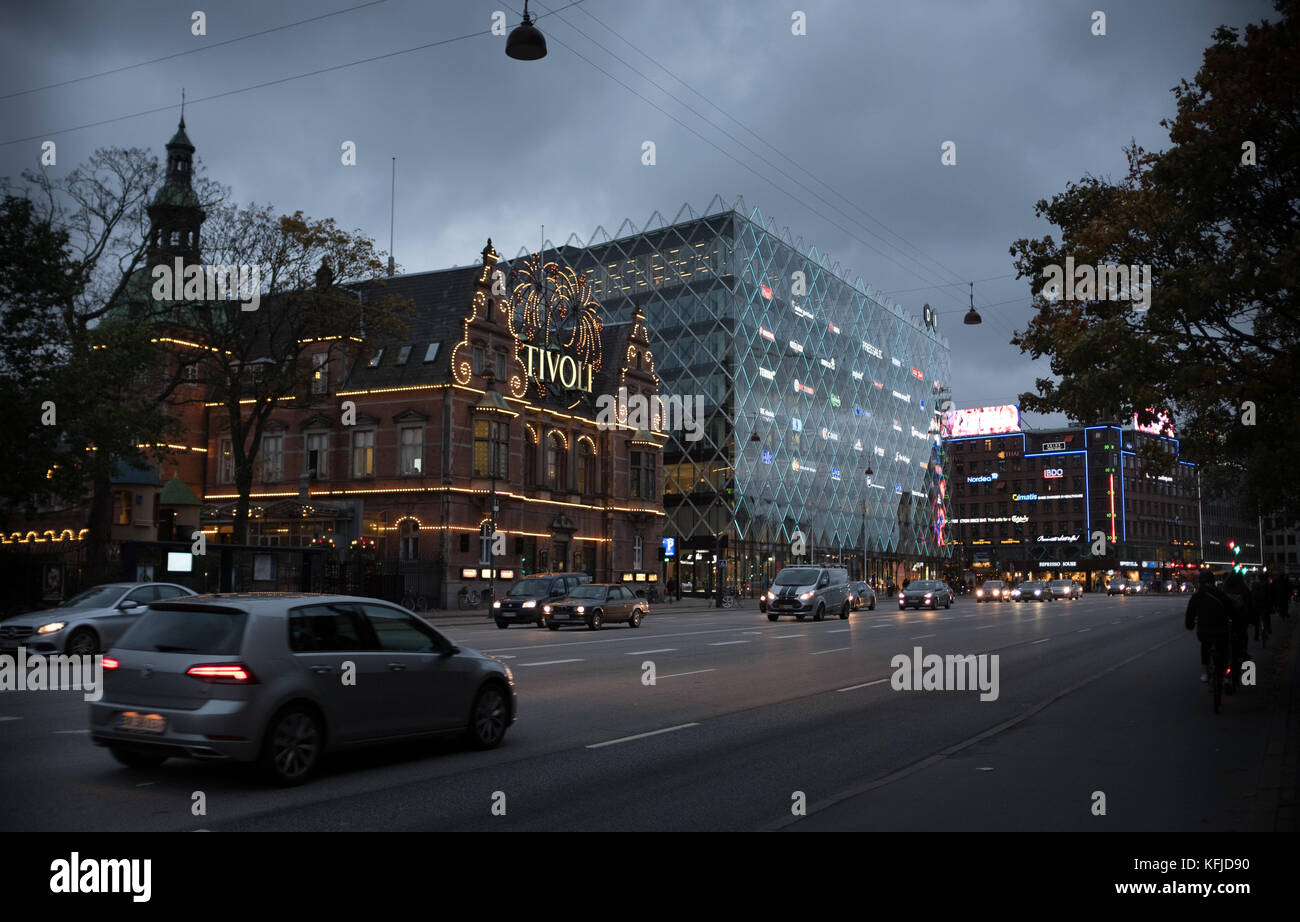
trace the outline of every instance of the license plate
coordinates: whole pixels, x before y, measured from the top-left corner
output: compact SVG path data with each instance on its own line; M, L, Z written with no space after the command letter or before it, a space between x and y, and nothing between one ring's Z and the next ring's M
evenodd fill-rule
M164 734L166 729L166 719L162 715L154 714L145 714L132 711L124 712L118 716L117 723L118 728L125 731L155 734Z

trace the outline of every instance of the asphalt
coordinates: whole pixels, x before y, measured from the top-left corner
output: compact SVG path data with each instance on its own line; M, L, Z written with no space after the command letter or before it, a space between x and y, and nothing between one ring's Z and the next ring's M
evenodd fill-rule
M769 623L750 602L730 611L683 603L656 605L641 629L544 631L527 625L499 631L482 612L430 618L457 643L490 652L512 667L521 711L502 748L474 753L453 742L390 747L337 756L311 784L290 790L268 788L242 767L173 760L148 773L123 769L87 740L84 704L77 693L0 692L0 826L8 830L293 830L754 829L1295 830L1297 651L1292 618L1259 655L1262 685L1231 698L1216 717L1199 677L1196 641L1181 626L1185 599L1089 597L1073 603L977 605L963 598L948 612L859 611L847 621ZM1001 696L990 702L968 693L894 691L890 659L918 646L937 653L995 653L1001 657ZM193 792L206 793L207 815L191 814ZM498 793L509 801L503 817L489 810ZM1105 815L1094 813L1097 791L1107 799ZM806 801L806 816L791 809L796 796ZM648 663L657 674L654 685L644 683Z

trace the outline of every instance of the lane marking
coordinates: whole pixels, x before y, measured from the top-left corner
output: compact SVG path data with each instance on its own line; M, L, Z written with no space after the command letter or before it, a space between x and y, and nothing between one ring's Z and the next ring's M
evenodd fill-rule
M1092 628L1082 628L1084 629L1080 629L1076 632L1080 633L1087 632L1092 630Z
M889 677L880 679L843 688L837 689L837 692L845 692L855 690L880 684L890 681Z
M675 652L677 648L661 648L659 649L640 651L633 651L627 652L623 655L643 655L666 652Z
M560 664L578 662L582 662L582 659L561 659L559 660L534 662L530 663L521 663L517 664L518 667L537 666Z
M868 626L868 629L877 628L886 628L892 626L889 624L874 624Z
M807 636L806 633L799 633L801 634L785 635L771 635L771 639L784 639L802 637Z
M19 717L6 716L0 716L0 722L20 720L24 718Z
M716 668L710 668L706 669L696 670L681 673L664 675L658 676L658 678L668 678L685 676L716 671Z
M981 629L989 629L997 627L999 625L984 625L974 628L978 630Z
M56 734L86 734L91 732L90 729L82 729L80 730L57 730L52 732Z
M714 642L707 644L713 646L717 646L741 644L746 644L751 641L745 640L734 640L732 641Z
M1116 619L1111 622L1112 626L1114 624L1118 624L1120 623L1120 619Z
M742 634L755 635L762 635L763 631L742 631Z
M839 629L827 631L826 633L842 633L849 632L853 629L849 628Z
M1031 642L1030 646L1043 643L1047 642L1052 638L1044 638Z
M928 633L930 634L920 635L910 639L914 640L924 639L936 636L938 635L935 633Z
M593 744L589 744L584 748L594 749L621 743L645 738L692 727L699 726L698 722L684 724L657 730Z
M811 655L821 655L829 653L846 651L852 649L852 647L844 647L842 648L837 648L813 652Z

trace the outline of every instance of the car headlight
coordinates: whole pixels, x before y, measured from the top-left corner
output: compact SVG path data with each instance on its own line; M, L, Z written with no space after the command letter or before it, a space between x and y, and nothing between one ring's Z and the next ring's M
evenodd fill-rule
M577 613L581 614L585 612L585 606L584 606L579 605L576 609Z
M493 604L493 608L496 609L500 609L501 607L501 602L499 601L494 601Z
M984 593L982 589L978 590L976 590L976 593L977 597L982 597Z
M534 608L537 606L537 602L534 600L529 600L524 602L522 608Z
M803 593L798 596L801 601L807 601L812 599L815 593L815 592L810 590L810 591Z
M767 599L772 602L776 597L773 591L767 591Z
M1041 594L1041 590L1035 590L1034 593L1035 596L1040 596Z
M35 633L41 635L53 633L61 630L66 626L66 622L51 622L41 626L36 629Z
M926 600L931 599L933 595L933 593L926 593L924 597Z
M548 604L543 606L544 613L550 614L552 610L552 606Z

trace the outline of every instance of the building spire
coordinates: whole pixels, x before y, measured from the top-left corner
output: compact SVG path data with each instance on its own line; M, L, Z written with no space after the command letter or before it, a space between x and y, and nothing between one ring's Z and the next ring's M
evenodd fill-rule
M183 130L185 126L184 117L185 95L185 90L182 86L181 97L181 110L179 126Z

